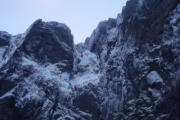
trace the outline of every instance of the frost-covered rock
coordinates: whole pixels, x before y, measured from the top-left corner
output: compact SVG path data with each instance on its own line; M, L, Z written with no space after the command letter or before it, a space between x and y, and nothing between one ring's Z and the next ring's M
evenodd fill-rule
M94 31L91 36L87 38L85 43L74 45L70 29L66 25L55 22L43 22L41 19L34 22L25 33L13 36L5 32L0 32L0 119L5 120L98 120L178 120L180 115L180 92L180 83L179 79L180 57L180 7L178 0L129 0L123 10L116 19L111 19L101 22Z
M150 72L147 76L147 80L148 84L152 86L153 85L157 84L161 84L162 85L163 84L163 80L159 74L155 71Z
M0 113L0 117L6 120L6 116L10 114L13 116L17 114L21 114L13 119L47 119L54 119L54 112L56 108L52 107L61 103L58 101L64 102L68 98L69 94L72 90L69 81L71 73L73 70L73 53L74 45L72 36L68 27L62 24L55 22L48 22L46 23L38 19L35 23L33 23L26 33L17 36L13 36L10 40L10 44L6 54L7 60L1 68L0 75L1 73L0 80L0 96L6 96L11 90L11 99L15 102L6 104L8 105L0 106L2 109L11 105L10 111L5 114ZM4 102L5 97L0 100ZM16 112L12 111L17 108Z
M171 112L170 108L176 107L170 103L167 105L167 99L169 99L173 102L178 101L170 96L174 94L173 89L175 89L174 83L175 79L175 74L178 68L173 65L179 66L179 43L177 39L180 33L176 34L178 24L177 20L179 15L178 0L168 1L161 1L149 0L145 1L135 0L131 0L127 2L126 6L123 10L122 14L118 16L116 25L110 26L108 21L101 25L101 23L89 39L88 37L90 47L89 49L99 57L100 63L100 67L103 72L102 82L103 90L107 91L100 94L104 99L101 104L101 106L103 113L101 117L106 120L115 118L124 119L150 119L161 118L161 114L168 115L164 113ZM131 106L126 105L129 100L133 100ZM166 105L166 107L162 112L161 107ZM177 115L172 114L173 117L177 119ZM173 25L171 21L176 21ZM104 32L100 32L103 27ZM157 113L153 115L153 111ZM109 26L108 28L102 26ZM113 104L110 103L114 100Z
M3 59L5 55L6 50L9 45L9 42L11 38L11 35L9 33L0 31L0 65L1 67L3 63Z
M60 62L62 63L62 65L60 64L59 66L63 66L61 68L71 71L72 70L73 62L73 38L69 29L66 25L57 23L58 22L47 22L47 23L40 21L42 20L36 20L38 21L34 22L30 29L28 34L25 38L21 48L20 48L25 54L29 56L33 56L34 59L40 63L50 63L54 64ZM66 64L66 68L64 68L63 64L65 64Z
M0 47L7 46L9 43L9 39L10 41L11 35L10 34L6 32L0 31Z

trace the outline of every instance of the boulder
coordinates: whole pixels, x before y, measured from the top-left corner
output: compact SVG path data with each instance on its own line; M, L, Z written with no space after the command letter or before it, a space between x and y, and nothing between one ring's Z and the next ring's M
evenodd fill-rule
M147 83L151 86L155 86L153 87L157 86L157 88L159 84L159 87L163 85L163 80L159 74L155 71L152 71L147 75L146 80L147 78Z

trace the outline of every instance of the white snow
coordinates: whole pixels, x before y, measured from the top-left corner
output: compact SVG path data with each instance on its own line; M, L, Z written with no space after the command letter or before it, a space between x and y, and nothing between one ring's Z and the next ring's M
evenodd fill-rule
M99 75L99 61L96 55L87 50L85 50L81 52L83 53L75 51L77 52L75 53L77 54L75 59L80 59L80 62L78 63L73 67L78 67L78 69L82 69L84 70L79 72L77 69L77 72L79 73L75 74L71 79L69 73L63 72L57 67L58 64L65 65L65 64L60 62L56 64L45 64L47 65L38 64L32 57L28 56L26 56L22 57L22 65L25 66L32 66L34 70L34 74L33 75L35 78L40 76L41 77L42 77L44 81L48 80L52 80L52 82L58 85L60 90L61 91L66 94L67 94L71 93L73 88L76 87L80 88L86 86L90 83L94 85L97 85L99 82L101 75L100 73Z
M28 65L32 65L36 71L36 74L35 72L34 76L38 75L36 76L41 76L45 79L43 80L52 80L52 82L54 82L58 85L60 86L60 90L62 90L62 91L67 93L71 92L70 85L68 81L70 76L69 74L65 72L61 72L57 67L56 64L51 64L46 66L40 65L33 60L29 59L31 58L23 57L23 61L22 65L24 66ZM59 62L58 64L60 64Z
M94 85L98 84L99 83L100 75L101 74L87 73L83 73L83 74L75 76L73 80L71 80L71 85L74 87L82 87L88 85L90 83Z
M8 50L7 49L6 54L3 53L5 51L0 50L0 60L3 60L1 61L0 62L0 67L7 63L8 61L13 55L16 50L22 43L22 39L23 39L21 35L15 35L17 36L12 36L10 40L10 45L9 43ZM1 59L2 53L4 54L4 57L2 58Z
M37 66L37 63L32 60L29 59L25 57L23 57L22 60L23 61L22 64L24 66L28 65Z
M107 36L108 41L114 41L115 39L118 35L118 29L117 28L113 28L109 30L108 33L108 38Z
M74 69L77 70L78 73L70 80L71 82L72 87L82 87L88 85L90 83L94 84L95 85L99 83L100 76L99 71L99 61L96 55L87 50L83 50L85 51L77 52L76 51L76 56L75 60L78 59L80 59L79 63L74 63L77 64L73 67L77 67ZM80 73L79 71L80 69Z
M85 65L83 66L93 63L95 64L99 62L98 61L96 55L92 53L87 50L86 49L83 53L81 60L79 64L80 65Z
M22 60L23 61L22 64L23 66L32 65L40 74L41 75L48 79L53 79L51 78L58 79L60 78L59 73L60 75L61 71L59 71L56 65L57 64L51 64L46 66L40 65L33 60L32 60L29 58L23 57Z

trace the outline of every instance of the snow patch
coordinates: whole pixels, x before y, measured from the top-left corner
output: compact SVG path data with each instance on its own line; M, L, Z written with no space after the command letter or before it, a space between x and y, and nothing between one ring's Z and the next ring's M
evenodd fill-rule
M60 90L66 93L67 93L71 92L70 85L68 81L69 81L69 79L70 75L68 73L60 71L56 65L57 64L52 64L44 66L45 65L40 65L34 61L28 58L24 57L23 57L22 61L23 59L22 65L25 66L29 65L33 66L36 71L37 72L33 75L41 76L45 79L43 80L53 80L53 82L54 82L60 86Z
M71 80L71 85L74 87L81 87L86 86L91 83L91 84L96 85L99 83L100 78L100 74L90 73L86 73L79 75L75 76L73 80Z
M118 35L118 29L117 28L113 28L109 30L108 33L108 38L107 36L108 41L114 41Z
M0 58L1 61L0 63L0 67L1 67L8 62L8 61L13 55L17 48L19 48L22 43L23 39L24 38L20 35L15 35L17 36L12 36L10 40L9 46L4 50L6 51L2 51L5 53L3 53L3 57L4 58ZM0 49L0 57L1 57L2 53Z

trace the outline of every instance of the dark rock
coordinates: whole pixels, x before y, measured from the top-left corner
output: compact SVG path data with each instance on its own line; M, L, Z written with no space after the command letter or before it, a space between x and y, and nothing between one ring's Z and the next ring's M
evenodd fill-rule
M0 31L0 47L5 46L7 46L9 43L9 39L10 41L11 35L9 33Z
M0 111L1 109L0 116L1 120L24 120L21 118L21 114L19 114L15 106L16 101L15 100L14 96L6 96L8 97L1 98L0 101Z
M123 17L123 21L122 28L125 32L126 30L127 35L132 34L136 37L137 43L138 44L141 46L141 44L143 44L147 42L157 44L161 43L161 39L160 37L162 33L164 28L164 24L166 23L167 17L171 12L177 5L179 1L180 0L145 0L147 1L141 0L131 0L127 2L127 6L123 9L122 13ZM142 1L142 4L140 4L140 1ZM146 49L145 47L143 50ZM143 35L142 33L143 30Z
M48 62L54 64L60 62L64 63L66 64L66 68L63 68L67 70L67 71L71 71L73 66L73 44L74 46L73 39L70 29L65 25L64 24L60 24L56 22L50 22L46 23L40 20L36 20L38 21L34 22L25 38L23 45L22 43L21 51L30 56L33 56L38 62L43 63Z
M79 96L75 99L74 100L73 102L76 107L83 111L85 111L92 114L92 119L94 120L98 120L100 116L100 111L98 107L96 96L92 95L94 94L88 93L83 93L83 94Z
M14 86L15 88L15 84L13 82L6 80L0 80L0 96L1 96L12 89Z

